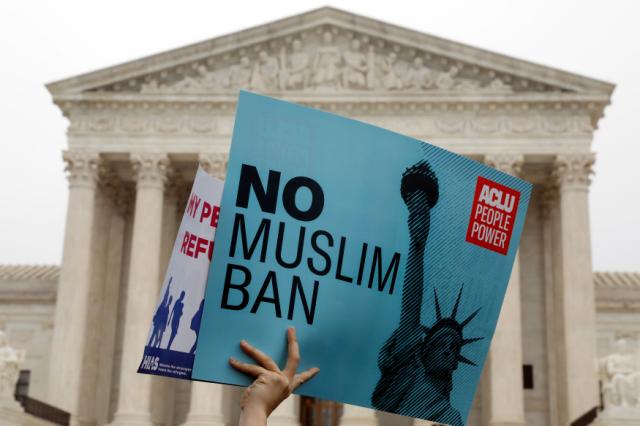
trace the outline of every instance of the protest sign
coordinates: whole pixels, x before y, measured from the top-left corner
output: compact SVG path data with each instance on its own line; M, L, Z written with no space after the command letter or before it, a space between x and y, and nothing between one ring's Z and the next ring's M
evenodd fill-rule
M238 105L214 255L207 283L202 327L193 374L193 379L243 385L252 380L229 367L229 356L251 362L238 346L243 338L272 356L282 367L286 356L286 327L296 326L302 352L301 370L316 366L322 370L314 379L298 388L298 393L456 425L465 423L493 334L518 245L531 192L531 184L445 150L411 138L350 119L242 91Z
M145 347L143 357L138 372L185 379L191 379L194 357L202 315L205 286L214 245L214 238L218 222L223 182L209 175L199 167L176 238L159 299Z

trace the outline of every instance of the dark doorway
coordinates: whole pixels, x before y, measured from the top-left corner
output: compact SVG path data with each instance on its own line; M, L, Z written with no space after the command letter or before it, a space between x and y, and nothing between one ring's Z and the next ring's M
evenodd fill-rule
M342 414L342 404L333 401L323 400L305 396L301 397L300 418L302 426L338 426L340 418Z

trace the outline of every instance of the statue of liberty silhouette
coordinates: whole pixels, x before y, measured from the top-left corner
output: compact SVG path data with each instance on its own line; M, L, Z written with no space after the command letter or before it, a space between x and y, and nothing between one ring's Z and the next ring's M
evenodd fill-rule
M166 328L169 314L169 310L172 300L172 296L170 296L170 289L172 280L171 276L162 300L155 313L153 319L153 331L148 346L151 347L159 347L161 343L164 332Z
M468 338L463 337L464 328L478 314L479 308L460 322L457 318L462 292L460 288L454 307L449 316L443 316L437 294L434 288L436 322L429 328L421 323L421 311L424 288L424 257L426 242L430 231L431 213L439 198L439 189L437 177L427 162L422 160L405 170L402 176L400 188L401 195L408 209L409 252L403 284L400 324L379 351L378 362L381 376L372 395L372 405L379 410L390 411L406 416L427 418L432 421L457 426L463 426L464 422L459 412L451 405L450 396L453 386L453 373L460 363L477 365L461 354L462 347L482 339L482 337Z

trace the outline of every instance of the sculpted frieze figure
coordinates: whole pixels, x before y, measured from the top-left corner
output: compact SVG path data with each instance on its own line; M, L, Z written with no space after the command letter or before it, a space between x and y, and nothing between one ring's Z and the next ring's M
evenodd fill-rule
M18 350L10 346L8 340L4 331L0 330L0 403L5 402L14 402L14 393L16 384L19 377L20 367L23 363L25 359L25 352L22 350Z
M229 87L233 89L248 88L250 87L251 80L253 72L250 62L249 58L246 56L241 56L240 63L233 66L231 68L229 76Z
M455 78L458 73L458 69L455 67L451 67L448 71L440 73L436 79L435 84L438 89L447 90L451 90L456 83Z
M490 90L498 92L506 91L508 92L512 91L512 90L511 86L502 81L501 79L495 78L488 84L487 88Z
M313 62L312 71L312 82L315 88L323 88L337 90L341 88L340 79L341 70L340 69L341 56L340 49L334 44L332 32L325 32L323 35L323 44L318 48Z
M342 72L342 86L345 88L354 88L361 89L366 87L367 78L367 74L369 70L369 65L366 55L360 51L361 45L360 41L357 39L352 39L350 48L343 53L344 68Z
M386 56L382 56L379 61L380 65L380 69L382 74L381 83L382 88L386 90L398 90L403 88L403 81L396 70L397 54L391 50Z
M198 66L197 69L197 76L193 77L187 76L183 79L179 81L174 85L172 87L176 89L184 89L188 91L202 87L204 87L207 80L208 74L205 66Z
M258 56L258 61L255 65L252 74L250 88L265 91L269 91L276 90L279 85L279 66L278 59L268 55L267 51L261 50Z
M424 66L424 59L418 55L414 60L411 66L407 71L404 78L407 87L416 90L430 89L434 84L432 73L428 67Z
M308 53L303 50L302 44L299 39L294 39L292 43L292 53L287 56L284 47L281 54L281 60L282 68L280 72L280 89L284 90L288 89L299 90L306 88L309 83L310 71L310 57Z

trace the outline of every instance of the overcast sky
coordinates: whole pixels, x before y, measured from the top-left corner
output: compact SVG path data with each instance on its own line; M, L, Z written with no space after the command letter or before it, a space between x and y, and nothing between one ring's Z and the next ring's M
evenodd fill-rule
M66 123L44 87L45 83L120 63L257 25L326 5L316 1L131 1L44 1L21 0L0 2L0 187L0 263L60 263L68 192L60 153L66 146ZM345 10L471 45L615 83L617 88L595 135L593 148L597 154L596 172L590 195L593 256L595 270L640 270L640 135L640 46L639 3L632 1L489 1L342 1L333 4Z

